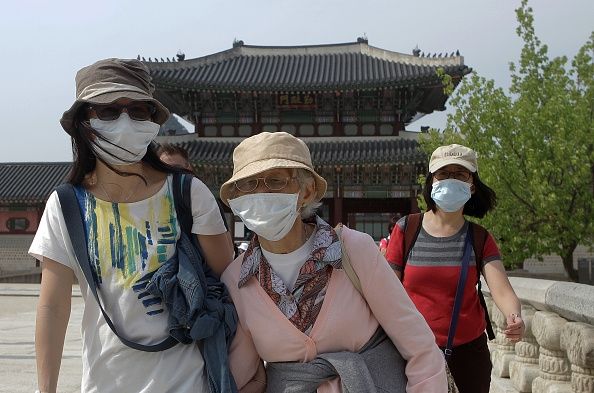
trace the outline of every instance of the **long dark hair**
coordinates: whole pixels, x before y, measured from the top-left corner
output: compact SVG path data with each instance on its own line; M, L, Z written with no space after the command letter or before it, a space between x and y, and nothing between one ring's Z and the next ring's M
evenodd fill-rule
M482 218L491 210L496 206L496 192L482 182L479 177L478 172L472 173L475 190L470 199L464 206L463 210L463 214L473 217ZM433 174L428 172L423 190L423 197L427 206L427 211L431 210L431 211L436 212L437 206L435 202L431 197L433 180Z
M83 106L77 113L75 117L75 130L71 135L73 158L73 165L67 179L68 183L75 185L79 185L83 183L86 175L94 170L96 166L96 161L99 160L116 173L121 176L138 176L146 183L148 182L142 175L118 170L95 154L93 147L101 149L102 148L93 142L93 138L97 138L105 140L105 138L94 130L90 125L86 115L87 111L87 107ZM185 169L169 165L160 160L159 155L159 144L154 141L148 145L147 152L141 160L157 170L166 173L190 173Z

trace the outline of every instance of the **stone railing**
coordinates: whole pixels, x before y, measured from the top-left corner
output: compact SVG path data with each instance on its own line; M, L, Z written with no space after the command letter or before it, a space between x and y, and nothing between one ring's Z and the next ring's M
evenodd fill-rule
M522 304L522 317L526 325L526 332L523 340L515 344L508 342L503 333L506 323L506 318L497 308L492 300L487 285L482 285L485 296L496 338L489 344L493 366L491 393L512 393L516 392L557 393L565 392L594 393L594 286L545 280L511 277L510 281Z

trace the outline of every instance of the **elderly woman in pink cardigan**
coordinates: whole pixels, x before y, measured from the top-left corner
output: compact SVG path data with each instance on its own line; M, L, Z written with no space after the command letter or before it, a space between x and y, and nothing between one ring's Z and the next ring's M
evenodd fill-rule
M238 145L233 154L234 167L233 176L221 186L221 198L255 235L247 249L223 273L222 280L228 287L237 309L240 323L230 351L230 366L240 391L299 392L392 392L427 393L448 392L444 359L426 322L416 309L370 236L344 227L341 235L314 213L326 191L326 181L314 171L309 151L304 142L284 132L270 133L264 132L246 139ZM342 262L347 258L359 282L355 285L353 275L347 275ZM263 377L263 363L266 362L266 378Z

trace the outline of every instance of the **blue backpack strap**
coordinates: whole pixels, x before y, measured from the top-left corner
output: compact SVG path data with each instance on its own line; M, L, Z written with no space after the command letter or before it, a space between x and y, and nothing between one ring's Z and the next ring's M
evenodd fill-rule
M134 349L147 352L154 352L163 351L172 347L179 343L173 337L169 336L160 343L153 345L143 345L129 340L120 335L116 328L103 307L98 295L97 282L97 278L91 268L84 228L83 220L73 185L68 183L59 185L56 189L67 228L77 261L91 290L108 325L121 342L127 346Z
M466 283L472 248L472 244L473 232L470 226L467 230L460 274L457 286L453 310L449 329L446 347L444 351L446 359L450 357L452 353L453 343L456 331L459 314L463 298L464 290Z

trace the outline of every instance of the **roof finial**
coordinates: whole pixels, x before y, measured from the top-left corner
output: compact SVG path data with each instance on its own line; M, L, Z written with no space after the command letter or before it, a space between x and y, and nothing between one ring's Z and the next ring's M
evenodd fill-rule
M185 54L180 50L179 49L176 55L178 61L184 61L185 59Z
M139 54L137 57L137 60L140 60L141 58L141 57Z
M361 43L368 44L368 39L366 34L364 31L363 36L357 38L357 43Z
M457 55L455 56L460 56L460 54L459 50L456 50L455 54Z
M240 47L242 47L244 45L244 41L243 40L239 40L236 38L234 38L233 44L233 48Z
M418 46L418 43L413 50L412 52L414 56L419 57L421 53L421 51Z

